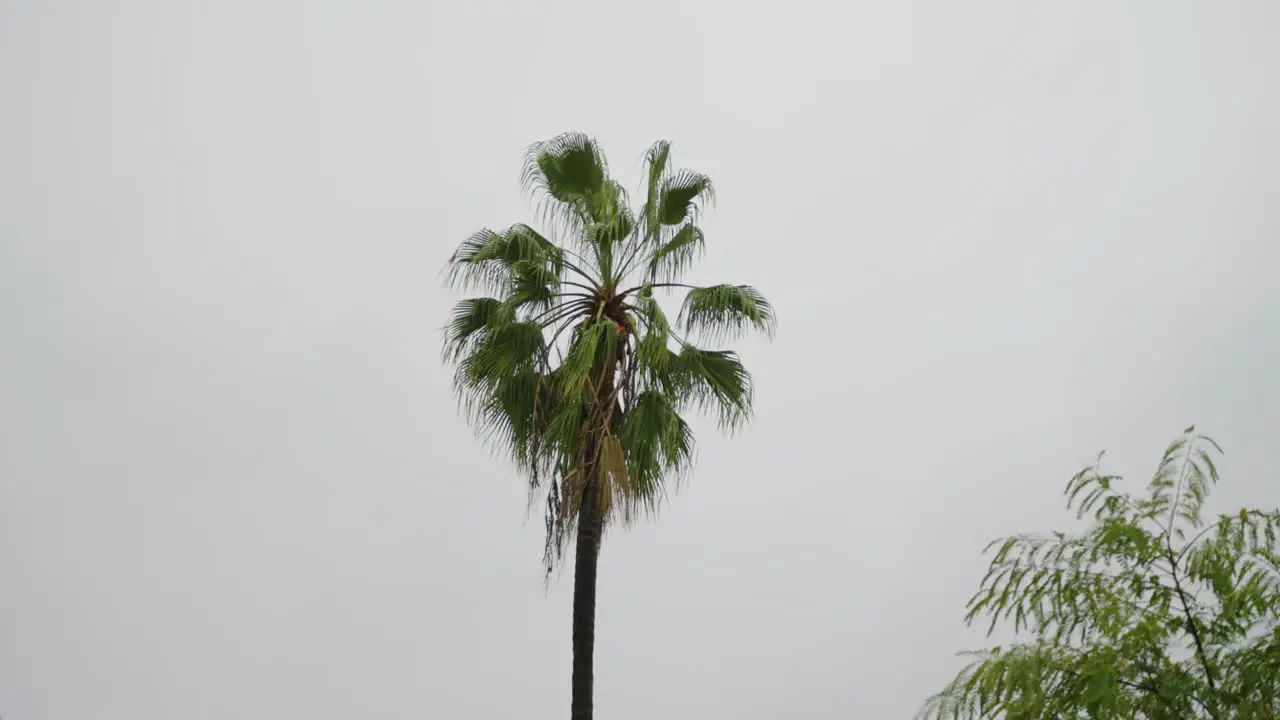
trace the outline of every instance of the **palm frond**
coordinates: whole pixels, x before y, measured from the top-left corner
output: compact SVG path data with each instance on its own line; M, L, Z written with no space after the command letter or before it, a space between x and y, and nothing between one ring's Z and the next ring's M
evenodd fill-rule
M583 233L600 273L603 284L615 284L617 276L615 259L621 247L624 251L624 255L630 255L625 250L631 245L628 241L633 239L636 226L634 217L626 202L624 191L615 183L611 182L606 185L607 191L595 212L595 217L587 224Z
M583 231L594 224L607 224L614 221L617 210L626 204L626 194L620 185L610 179L606 159L595 140L581 132L569 132L532 145L527 149L521 183L537 200L542 218L579 242L590 240Z
M646 238L653 238L662 226L659 209L662 204L662 195L663 185L667 178L667 164L671 156L671 142L659 139L645 154L645 182L644 221Z
M620 426L618 435L624 446L629 449L627 460L629 483L629 497L636 506L650 512L655 511L663 495L663 483L666 478L678 478L693 464L694 440L691 429L681 416L668 395L657 389L648 389L638 394Z
M458 364L455 380L458 391L468 396L487 393L500 381L521 371L538 371L545 366L546 346L541 326L531 322L513 322L483 329L474 345Z
M702 412L714 415L723 429L733 431L748 419L751 413L753 394L751 377L734 352L701 349L691 345L686 345L672 357L668 375L679 406L688 403Z
M585 392L597 390L592 385L593 380L592 376L606 359L610 362L614 360L617 335L617 326L606 318L599 318L590 322L578 330L569 350L559 368L560 376L560 386L566 398L578 398Z
M772 306L757 290L749 286L723 284L692 289L687 294L677 320L687 332L697 333L714 341L735 339L750 327L771 338L775 329L776 319Z
M607 160L594 139L581 132L568 132L545 141L535 143L527 149L522 181L528 187L541 190L560 202L573 205L601 191L608 178Z
M460 301L455 306L451 321L445 328L444 358L446 362L456 362L470 349L480 333L487 329L492 330L514 321L515 317L509 306L499 299L490 297L478 297Z
M670 239L656 247L649 256L646 271L646 278L652 282L670 282L676 280L691 268L693 263L703 252L705 245L704 234L700 228L692 224L685 224L678 229Z
M581 397L569 397L561 390L557 389L555 393L560 399L549 419L544 434L547 452L553 452L566 462L576 464L582 450L580 443L582 427L587 422L589 410L587 402Z
M636 358L642 374L648 379L656 380L664 375L673 355L669 347L671 336L670 322L661 306L653 295L652 288L644 288L634 297L633 306L643 330L639 337L636 348Z
M549 310L556 306L561 298L561 279L558 273L544 264L536 261L522 261L513 264L509 271L509 291L504 301L513 311L527 309L537 312Z
M506 279L506 266L496 258L500 253L500 247L504 241L502 234L486 228L475 233L462 243L451 255L446 266L448 283L460 290L481 289L487 291L500 291Z
M696 220L703 207L714 203L714 189L710 178L703 174L687 170L682 170L664 179L659 199L658 218L663 225L673 226Z
M543 380L542 375L534 370L523 368L510 374L494 377L474 407L475 425L482 435L486 436L494 446L507 449L517 467L530 470L536 461L536 438L541 420L539 416L539 403Z
M461 290L479 289L500 294L507 290L512 268L519 265L543 267L551 275L560 277L565 265L564 253L560 248L526 225L517 224L500 233L486 228L479 231L463 242L451 256L447 264L447 280L453 286Z

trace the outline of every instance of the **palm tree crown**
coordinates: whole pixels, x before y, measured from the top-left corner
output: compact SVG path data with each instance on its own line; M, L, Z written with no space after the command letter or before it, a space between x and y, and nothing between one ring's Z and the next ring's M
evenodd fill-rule
M487 293L458 302L446 330L445 358L456 366L455 387L469 418L480 432L508 452L530 482L531 493L546 493L546 562L549 571L559 559L587 503L601 528L655 510L667 484L689 469L695 444L685 414L691 410L710 412L730 431L750 416L752 379L733 351L699 347L698 342L725 342L752 328L771 337L776 319L771 305L751 286L725 284L697 287L678 282L704 247L698 216L714 198L711 180L701 173L670 168L670 143L659 141L646 152L643 203L634 211L622 186L612 179L595 139L570 132L529 147L522 178L554 240L521 223L502 231L481 230L460 245L448 262L448 280L456 288ZM673 324L660 304L658 293L686 291Z

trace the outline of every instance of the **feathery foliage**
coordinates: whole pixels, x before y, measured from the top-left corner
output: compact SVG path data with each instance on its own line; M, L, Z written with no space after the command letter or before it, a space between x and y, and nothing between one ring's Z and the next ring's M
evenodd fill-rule
M1119 491L1120 477L1101 473L1097 463L1078 473L1067 485L1068 506L1092 523L1085 533L1011 537L991 543L996 552L980 588L970 601L966 622L987 617L990 631L1004 621L1031 638L1014 646L971 653L977 659L923 707L920 717L953 720L1002 717L1011 720L1082 718L1172 720L1276 720L1280 713L1280 512L1248 508L1209 519L1203 516L1204 503L1219 475L1212 456L1222 450L1191 427L1167 448L1144 497Z
M714 196L711 180L699 173L671 168L669 143L656 142L646 154L642 205L633 210L623 187L612 178L596 140L579 133L567 133L528 148L521 181L534 197L551 238L521 223L504 230L483 229L461 244L448 262L448 280L458 289L485 293L459 302L446 329L445 360L456 366L455 386L468 419L497 447L504 449L530 481L531 500L545 494L547 570L558 562L578 519L585 491L597 493L605 525L655 511L669 484L691 467L695 443L685 416L690 411L708 412L730 431L750 417L752 379L733 351L694 344L734 339L747 329L773 334L774 310L759 292L745 285L690 286L678 282L702 252L705 237L697 221ZM673 323L659 298L675 289L688 291Z

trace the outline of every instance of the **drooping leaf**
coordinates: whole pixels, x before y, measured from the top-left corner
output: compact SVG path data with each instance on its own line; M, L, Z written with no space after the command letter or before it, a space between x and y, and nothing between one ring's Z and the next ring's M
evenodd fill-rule
M634 494L656 504L660 494L663 477L678 476L686 470L692 461L694 442L691 430L665 393L656 389L649 389L637 395L619 430L619 437L629 450L627 461Z
M715 416L723 429L734 430L749 417L751 411L752 393L751 377L734 352L705 350L687 344L673 359L670 373L679 397L688 401L701 412L708 412Z
M524 265L541 266L549 274L558 277L563 271L563 251L526 225L515 225L502 232L497 232L487 229L479 231L463 242L451 256L448 263L448 278L450 283L465 290L478 288L497 293L503 292L511 280L512 267Z
M753 328L771 337L775 327L775 315L772 307L758 291L749 286L724 284L692 289L687 294L677 321L689 332L701 334L714 340L727 340L739 337L747 328Z
M455 307L451 321L446 328L446 337L444 351L446 361L455 362L466 352L478 334L487 329L491 330L514 321L515 317L504 303L497 298L479 297L460 301Z

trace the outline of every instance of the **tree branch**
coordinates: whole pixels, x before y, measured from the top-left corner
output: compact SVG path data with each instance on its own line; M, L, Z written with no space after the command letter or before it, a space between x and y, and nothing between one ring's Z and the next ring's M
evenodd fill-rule
M1171 576L1174 583L1174 587L1186 620L1187 630L1193 639L1196 657L1204 671L1209 688L1214 697L1216 705L1217 686L1213 671L1208 659L1201 634L1196 625L1187 596L1177 572L1177 560L1172 547L1171 541L1166 536L1166 547L1171 566ZM1212 717L1218 718L1218 713L1206 706L1205 707Z

